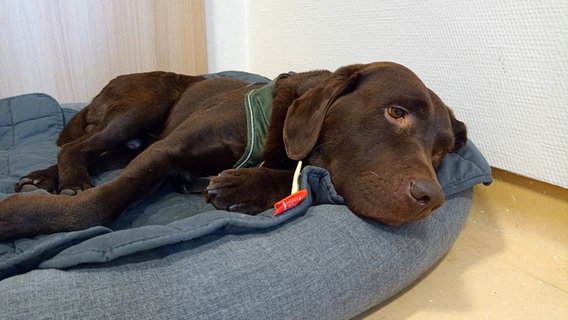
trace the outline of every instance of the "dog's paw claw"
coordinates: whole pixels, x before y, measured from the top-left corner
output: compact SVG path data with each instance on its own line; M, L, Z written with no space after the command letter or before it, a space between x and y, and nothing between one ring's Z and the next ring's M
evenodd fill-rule
M40 188L33 184L24 184L19 186L19 192L31 192L40 189Z
M206 195L210 198L211 198L215 197L218 193L218 189L214 187L210 186L209 185L206 189Z
M29 192L37 190L42 188L41 184L42 180L38 179L33 179L29 177L23 177L17 182L15 190L18 192Z
M27 192L34 191L40 189L45 190L49 192L54 192L57 184L57 177L50 174L50 170L46 169L46 170L35 171L23 177L19 180L15 186L15 192Z
M67 188L60 190L59 194L60 193L62 195L74 196L74 195L78 194L78 191L73 189Z
M89 189L93 187L91 184L87 183L77 183L79 184L75 184L61 188L58 193L62 195L74 196L77 195L85 190Z
M28 177L24 177L19 180L18 184L21 185L31 184L38 183L38 179L34 180Z

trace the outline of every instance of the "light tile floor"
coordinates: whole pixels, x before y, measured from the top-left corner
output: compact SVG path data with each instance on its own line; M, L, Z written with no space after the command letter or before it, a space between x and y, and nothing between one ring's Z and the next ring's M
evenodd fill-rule
M465 227L449 252L430 272L412 286L389 301L355 318L360 320L399 319L568 319L568 190L525 178L500 170L493 170L495 181L490 187L475 186L471 212Z

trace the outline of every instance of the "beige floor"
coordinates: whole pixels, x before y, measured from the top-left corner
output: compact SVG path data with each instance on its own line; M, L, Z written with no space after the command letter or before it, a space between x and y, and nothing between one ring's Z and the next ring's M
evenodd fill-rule
M494 170L495 182L489 187L479 186L475 188L471 212L465 228L448 254L432 271L407 290L386 303L360 316L358 320L398 319L568 319L568 190L524 178L499 170Z

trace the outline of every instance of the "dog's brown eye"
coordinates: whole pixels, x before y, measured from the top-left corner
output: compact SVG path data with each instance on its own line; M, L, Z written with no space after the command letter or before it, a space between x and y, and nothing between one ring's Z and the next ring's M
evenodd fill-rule
M387 108L388 115L395 119L400 119L405 117L408 113L406 110L400 107L398 107L392 106Z

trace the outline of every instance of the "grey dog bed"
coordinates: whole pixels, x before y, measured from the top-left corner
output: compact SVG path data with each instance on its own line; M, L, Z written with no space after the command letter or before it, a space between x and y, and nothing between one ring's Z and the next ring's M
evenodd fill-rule
M445 205L424 221L395 228L355 216L335 192L326 170L308 166L302 171L301 185L310 192L308 199L295 208L275 218L270 209L256 217L216 210L197 196L174 193L167 184L149 198L126 212L111 226L100 226L86 230L27 238L0 244L0 308L3 319L60 319L71 318L98 319L344 319L352 317L387 299L413 282L439 260L455 240L467 217L474 184L491 182L490 167L470 140L464 149L447 157L436 172L448 199ZM43 94L30 94L0 100L0 199L9 195L18 179L30 171L47 167L55 162L57 150L54 141L64 125L81 105L66 105L62 108L53 98ZM238 72L211 75L236 77L252 82L266 82L266 78ZM116 175L116 170L94 177L95 184L100 184Z

